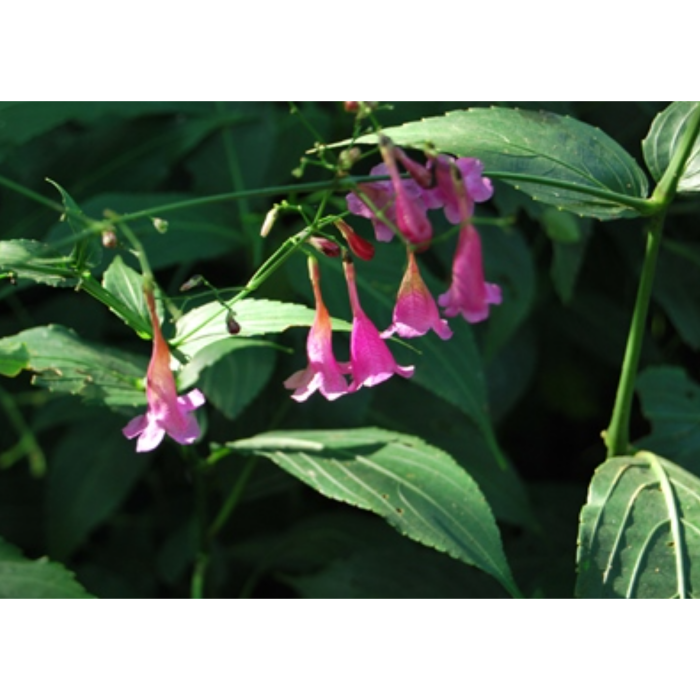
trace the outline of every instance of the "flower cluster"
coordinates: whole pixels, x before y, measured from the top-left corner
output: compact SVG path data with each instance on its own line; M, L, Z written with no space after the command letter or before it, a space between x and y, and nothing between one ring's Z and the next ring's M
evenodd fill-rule
M476 203L488 200L494 192L490 180L484 177L482 162L471 158L454 158L444 155L429 156L425 165L415 162L383 135L379 142L383 163L373 168L370 174L389 176L386 180L361 184L346 199L350 213L367 218L372 222L377 240L388 243L398 233L407 246L407 267L398 292L391 325L381 334L362 309L357 290L354 265L347 256L343 262L353 320L350 342L350 362L336 361L332 350L330 317L321 297L319 268L316 260L310 259L310 275L316 303L316 314L307 341L308 366L287 379L285 386L293 390L292 399L304 401L317 390L327 399L332 400L366 386L373 386L397 374L407 378L413 375L414 368L398 366L384 340L395 334L405 338L421 336L432 330L444 341L453 335L447 321L440 317L439 304L448 318L461 314L468 322L476 323L488 317L490 305L502 303L501 288L484 280L480 236L471 221ZM449 289L435 301L420 274L415 255L429 247L433 233L427 210L442 208L447 221L461 227L452 266L452 280ZM371 260L374 252L372 245L358 236L346 222L340 221L337 225L352 252L363 260ZM410 179L401 176L399 164L409 173Z

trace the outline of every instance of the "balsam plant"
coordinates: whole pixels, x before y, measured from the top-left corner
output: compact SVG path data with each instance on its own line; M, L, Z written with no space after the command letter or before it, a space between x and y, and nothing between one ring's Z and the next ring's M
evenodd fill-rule
M695 237L700 179L700 102L638 105L634 116L650 124L640 148L649 176L623 146L573 113L615 114L619 105L455 106L347 102L343 105L96 103L6 103L0 113L0 262L5 308L0 349L1 397L6 419L0 462L0 597L171 596L471 596L695 597L700 586L700 455L697 449L700 390L693 380L700 343L700 295L694 291L700 254ZM581 435L585 449L561 448L572 435ZM557 465L561 472L537 469L539 460Z

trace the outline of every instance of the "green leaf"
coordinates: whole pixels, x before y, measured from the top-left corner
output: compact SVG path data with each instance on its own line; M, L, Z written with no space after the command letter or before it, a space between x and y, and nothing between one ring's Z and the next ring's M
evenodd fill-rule
M17 239L15 240L0 241L0 271L13 273L19 279L28 279L55 287L75 285L79 278L68 266L70 259L57 254L55 249L48 245L38 241Z
M642 412L651 423L652 429L651 434L634 442L638 447L666 455L676 462L685 464L689 470L700 476L700 385L689 378L685 370L678 367L660 366L647 368L639 375L636 386L639 393Z
M60 393L78 394L86 400L111 406L140 406L146 402L142 381L145 374L146 359L82 340L70 329L56 325L37 327L0 340L0 370L7 370L8 376L16 376L19 364L26 356L26 361L20 368L35 372L34 383Z
M645 175L633 158L616 142L599 129L572 118L551 113L492 107L453 112L387 129L383 132L399 145L417 148L431 147L457 156L479 158L492 176L513 185L535 199L581 215L607 219L638 216L635 199L645 199L648 187ZM358 140L362 143L374 143L377 137L370 135Z
M311 327L316 311L302 305L269 300L244 299L234 304L235 319L240 326L240 331L236 336L240 338L281 332L291 327ZM176 323L176 336L171 343L187 356L193 357L203 348L217 341L231 338L225 321L227 309L217 301L205 304L183 315ZM333 329L350 331L351 325L346 322L333 319Z
M232 420L239 416L243 410L262 390L269 380L275 365L276 353L269 343L258 342L235 338L228 338L204 347L181 372L180 382L186 381L188 386L194 383L193 376L199 376L199 387L205 394L210 402Z
M92 598L74 578L74 574L67 570L60 564L48 561L45 557L35 560L26 559L15 546L0 538L0 599L61 599Z
M152 324L143 291L143 279L141 275L123 262L121 256L116 256L104 274L102 283L103 287L121 302L135 316L141 319L147 328ZM130 321L129 317L110 307L111 310L130 326Z
M512 594L518 593L503 552L499 533L491 511L476 483L448 454L414 437L373 428L351 430L325 431L283 431L266 433L227 444L232 449L265 456L302 481L326 496L377 513L406 536L479 568L493 576Z
M589 598L679 598L698 597L700 590L700 480L675 464L648 452L641 452L634 456L613 458L598 467L591 482L587 504L582 508L579 534L577 596Z
M674 102L654 119L649 134L642 144L644 157L650 172L657 182L661 179L680 143L689 121L694 111L700 107L700 102ZM693 146L677 188L679 192L687 192L700 191L700 137Z
M150 456L135 454L134 443L126 440L121 431L127 420L106 414L93 417L89 422L74 425L63 438L52 455L47 483L47 507L46 532L49 552L54 558L64 559L70 556L94 529L115 512L148 465Z

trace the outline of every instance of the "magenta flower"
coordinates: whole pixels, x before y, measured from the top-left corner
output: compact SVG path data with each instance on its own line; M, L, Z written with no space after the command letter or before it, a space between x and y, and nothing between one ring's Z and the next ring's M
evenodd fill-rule
M481 243L477 230L470 224L465 224L461 228L456 252L453 261L451 286L448 291L439 297L438 302L443 307L445 316L452 317L461 313L465 319L472 324L488 318L490 304L500 304L503 298L499 285L484 282Z
M425 335L431 328L442 340L448 340L453 334L446 320L440 318L437 304L420 275L413 251L408 250L408 265L399 290L393 314L393 324L380 336L385 339L395 333L402 337L410 338Z
M307 351L308 363L307 367L292 374L284 383L285 388L296 390L291 398L299 402L304 401L317 390L328 400L334 400L349 392L348 384L343 374L350 372L347 363L340 364L335 359L332 348L332 331L330 317L321 295L320 284L320 273L317 261L309 257L309 273L315 297L316 311L313 323L307 338Z
M354 266L351 261L344 261L344 268L353 316L353 323L350 342L352 380L349 391L356 391L363 386L372 387L388 379L394 374L398 374L406 378L411 377L414 371L414 366L402 367L397 364L387 346L374 325L361 308L356 286Z
M450 156L440 155L430 160L430 165L435 171L436 187L438 195L442 200L445 215L448 221L453 224L462 223L473 214L475 202L482 202L487 200L493 195L493 189L490 179L482 177L483 165L479 160L472 158L460 158L456 160Z
M194 389L184 396L177 396L175 382L170 366L170 351L161 331L152 291L144 290L153 328L153 350L147 374L147 388L148 412L131 420L121 431L129 440L138 436L136 451L141 452L153 450L160 444L166 433L180 444L191 444L200 436L200 429L193 411L205 403L205 397L198 389Z
M395 214L397 227L407 241L415 245L422 245L428 243L432 236L432 227L427 216L427 206L423 200L412 197L407 187L408 183L401 178L396 161L395 148L392 142L384 136L380 136L380 148L383 159L388 171L395 194ZM401 152L402 158L407 159L406 155ZM420 179L420 175L416 173L415 177Z

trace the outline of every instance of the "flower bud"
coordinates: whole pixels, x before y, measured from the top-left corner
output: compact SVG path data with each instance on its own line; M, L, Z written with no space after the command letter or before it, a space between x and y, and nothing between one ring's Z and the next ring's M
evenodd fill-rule
M117 237L114 231L110 230L104 230L102 233L102 244L105 248L112 249L116 247L118 243Z
M373 244L359 236L349 224L342 220L338 220L334 222L336 226L342 234L347 242L353 254L365 261L369 261L374 257L375 251Z
M317 250L328 257L338 257L341 251L340 246L335 242L319 236L312 236L306 241Z
M268 211L264 220L260 233L260 237L266 238L269 234L271 230L279 216L279 209L277 205L274 205L272 209Z
M157 217L152 219L152 222L157 232L163 234L167 232L169 225L168 221Z

